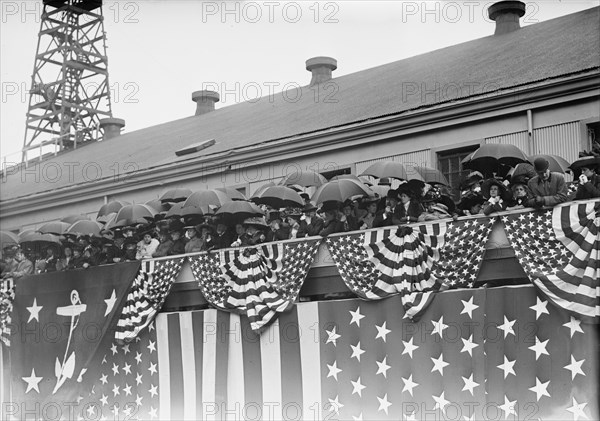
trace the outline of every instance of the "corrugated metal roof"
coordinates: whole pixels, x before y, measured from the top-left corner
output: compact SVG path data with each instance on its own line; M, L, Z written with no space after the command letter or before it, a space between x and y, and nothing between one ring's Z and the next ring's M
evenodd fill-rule
M333 79L329 89L320 89L316 98L314 88L302 87L300 99L294 102L280 94L254 102L233 105L199 116L192 116L124 134L111 140L89 144L76 150L53 157L46 161L65 169L61 178L22 184L20 175L11 176L3 183L1 196L3 200L56 189L85 182L82 171L74 171L74 177L66 171L69 163L79 163L79 169L87 164L102 169L102 175L111 177L115 172L115 163L121 163L119 172L125 170L122 163L133 162L136 169L149 168L196 156L207 155L357 122L431 106L438 103L541 81L600 68L599 7L529 26L501 36L490 36ZM216 139L216 144L197 154L177 157L175 150L209 139ZM292 99L296 93L289 93Z

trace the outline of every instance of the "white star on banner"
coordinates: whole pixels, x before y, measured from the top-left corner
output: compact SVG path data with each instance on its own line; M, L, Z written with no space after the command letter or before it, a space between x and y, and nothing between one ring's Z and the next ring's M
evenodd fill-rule
M440 335L440 339L443 338L443 331L449 326L443 323L443 314L438 321L433 321L432 319L432 323L434 327L433 331L431 333L432 336L436 334Z
M496 366L504 371L504 376L505 380L506 378L509 374L512 374L516 376L515 372L513 368L517 360L509 361L505 355L504 357L504 363L498 366Z
M579 361L575 360L574 356L572 354L571 357L571 364L568 365L564 367L566 369L572 372L572 379L573 381L577 374L580 374L584 376L587 375L581 370L582 365L585 361L585 359L583 359Z
M100 380L102 384L106 384L108 383L107 379L107 375L103 373L101 376Z
M388 408L392 405L387 399L387 392L382 399L378 397L377 398L379 402L379 406L378 411L384 411L386 414L387 416L388 412Z
M142 384L142 374L138 373L136 375L136 383L139 387L140 384Z
M136 355L135 358L138 365L141 364L142 360L142 354L136 351Z
M536 393L537 401L539 401L542 396L544 396L551 397L549 393L547 392L547 388L550 382L550 381L543 383L536 377L536 385L528 389Z
M466 378L461 376L464 382L464 386L462 390L463 391L467 390L471 393L472 397L474 394L473 389L478 386L479 386L479 383L473 381L473 374L470 374L472 375L468 378Z
M414 350L418 349L418 346L414 345L413 342L413 338L411 338L409 342L402 341L404 346L404 351L403 349L402 355L407 354L409 354L410 358L411 358L414 356L412 355Z
M119 390L119 386L116 385L116 383L113 387L113 392L115 397L120 394Z
M443 353L440 353L440 355L438 359L436 359L432 357L431 360L433 361L434 365L431 371L431 372L438 371L443 377L443 371L444 367L448 366L450 364L443 360Z
M34 297L33 303L31 307L27 307L27 309L30 313L27 324L28 323L35 319L39 324L39 313L43 307L44 306L38 306L37 303L37 299Z
M387 378L387 371L391 368L388 364L387 366L387 355L381 362L377 361L376 362L377 366L378 364L378 369L376 375L379 374L383 374L384 378Z
M151 374L155 374L157 373L156 364L154 363L150 363L149 372L150 370Z
M116 302L116 294L115 289L113 289L111 295L108 299L104 299L105 302L107 307L105 311L104 316L105 317L109 315L113 309Z
M42 377L37 377L35 373L35 369L33 368L30 376L28 377L22 377L23 380L27 383L26 394L30 392L31 390L35 390L37 393L41 393L39 391L39 382L44 378Z
M550 340L542 341L544 342L540 341L536 336L536 342L534 346L528 348L536 353L536 361L537 361L540 355L545 354L545 355L549 355L549 354L546 349L546 346L549 341Z
M149 390L149 392L151 395L153 397L157 395L158 395L157 388L157 386L151 384L151 386Z
M353 394L357 393L361 398L362 396L362 390L366 388L366 386L364 386L361 384L360 375L356 381L351 381L351 382L353 386L353 390L352 394Z
M150 340L149 343L148 347L146 348L148 348L150 353L153 353L151 352L156 351L155 342Z
M472 340L473 335L472 333L468 340L466 340L463 338L460 339L462 340L464 345L460 353L464 352L468 352L471 357L472 355L472 350L478 346L478 344L473 343Z
M467 301L461 300L462 303L464 307L460 314L468 314L471 319L472 319L472 312L479 307L478 305L474 305L473 302L474 297L472 295L468 302Z
M576 400L575 397L572 397L572 406L566 409L568 411L572 413L573 415L573 419L576 421L580 418L578 417L584 417L585 419L589 419L586 414L585 415L584 409L587 404L588 403L583 403L579 404Z
M386 326L386 322L384 321L381 327L377 325L375 326L378 332L376 338L374 339L381 338L382 338L385 343L386 341L386 337L391 331L392 330L388 330Z
M344 405L339 402L339 395L336 395L335 399L329 399L330 406L331 406L330 410L336 412L339 416L339 411Z
M352 323L356 323L359 328L360 326L360 320L365 317L365 316L360 313L360 308L359 305L355 311L349 311L352 317L351 321L350 322L350 326Z
M338 380L337 376L342 370L337 368L337 361L334 361L333 365L326 364L329 370L327 377L334 377L336 381Z
M513 326L516 321L516 319L510 322L506 316L504 316L504 324L498 326L498 329L502 330L504 332L504 336L505 340L506 338L509 334L515 335L513 328Z
M517 416L517 414L515 410L515 405L517 401L509 401L507 397L505 396L503 405L500 405L497 407L504 411L505 415L505 419L508 419L509 415L513 415Z
M529 307L531 309L535 311L536 313L536 320L543 314L549 314L547 307L548 302L546 301L541 301L538 296L537 298L536 296L536 305Z
M328 335L328 337L326 343L327 344L332 342L335 347L337 344L337 339L338 339L342 336L336 333L336 328L335 325L331 331L327 330L326 331Z
M575 333L578 332L583 333L583 331L580 326L581 325L581 321L571 316L570 321L562 325L563 326L567 327L570 329L570 333L571 339Z
M126 363L125 364L123 368L124 372L127 374L131 374L131 368L130 364Z
M124 353L124 355L126 355L130 352L131 352L129 348L131 346L128 344L124 344L126 345L122 346L122 349Z
M353 416L352 415L353 421L363 421L363 417L362 412L357 416Z
M359 341L356 346L352 345L350 345L352 349L352 353L351 358L355 358L360 362L361 355L366 352L360 348L360 341Z
M151 407L149 411L149 415L151 419L157 418L157 409L152 407Z
M436 403L434 407L434 411L436 409L441 409L444 413L445 411L445 407L450 404L450 401L446 400L444 394L445 396L445 392L442 392L440 396L432 396Z
M114 357L115 353L116 355L118 351L117 349L117 346L113 343L110 349Z
M131 391L131 386L126 383L126 384L123 390L124 390L125 396L128 396L132 394Z
M407 391L413 396L413 388L414 388L420 384L413 382L412 378L412 374L406 379L402 378L404 385L402 392Z

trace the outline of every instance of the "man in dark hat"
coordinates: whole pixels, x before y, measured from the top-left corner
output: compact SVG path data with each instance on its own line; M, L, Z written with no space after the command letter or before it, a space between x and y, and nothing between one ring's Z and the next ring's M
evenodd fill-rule
M302 210L303 216L300 217L298 233L297 234L297 238L316 236L320 233L323 228L324 220L316 214L317 207L310 203L306 204Z
M136 259L137 251L137 242L134 237L126 237L123 244L124 250L123 255L123 259L126 261L134 261L138 259ZM74 252L75 254L75 249Z
M576 191L575 200L585 199L600 198L600 176L598 172L600 165L591 163L581 167L581 174L579 177L579 186ZM600 162L600 157L594 160L594 162Z
M263 243L266 241L266 236L264 232L269 228L266 222L264 217L253 217L244 220L244 226L246 230L246 235L242 239L242 246L251 246Z
M222 221L218 221L216 227L216 232L214 240L215 249L221 249L230 247L234 240L234 236L232 232L228 226Z
M377 215L373 223L373 227L381 227L394 225L393 218L394 213L399 201L398 191L394 189L390 189L387 193L387 205L385 209L381 214Z
M537 174L536 176L529 180L528 185L533 197L527 202L528 206L539 208L543 206L554 206L560 203L567 201L567 196L568 192L564 177L561 173L549 171L549 161L542 157L538 157L534 162L534 168Z
M318 234L324 237L334 233L345 232L344 223L339 220L338 211L339 213L339 206L337 202L327 202L327 201L322 204L321 210L325 215L323 228Z
M185 253L185 247L186 243L183 237L183 232L184 228L183 224L179 221L175 221L170 224L169 231L170 236L172 241L172 245L168 252L168 255L179 255Z
M476 215L482 213L482 207L485 201L482 194L479 192L467 192L461 199L458 205L458 210L462 211L462 215Z
M269 219L268 223L270 228L266 233L266 240L267 242L287 240L289 237L290 232L288 226L284 225L279 211L271 211L269 214Z

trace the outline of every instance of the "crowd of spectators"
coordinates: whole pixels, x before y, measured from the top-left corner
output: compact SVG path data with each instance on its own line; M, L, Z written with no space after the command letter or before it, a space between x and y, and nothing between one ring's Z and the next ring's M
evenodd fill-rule
M472 215L489 215L495 212L531 207L536 208L553 206L568 200L600 198L600 165L596 164L581 168L581 174L569 190L562 173L550 172L548 160L539 157L531 168L517 175L503 179L486 178L478 170L470 173L461 186L461 199L456 203L444 186L427 184L414 180L401 184L397 189L389 189L385 197L372 196L344 202L323 202L319 209L310 201L308 195L302 194L306 204L302 208L266 209L266 216L255 216L241 220L223 219L213 215L197 217L163 219L150 224L105 231L101 238L84 236L77 237L67 236L61 245L53 244L42 249L25 251L15 247L4 249L1 263L2 278L19 278L27 274L85 268L98 265L214 250L231 247L250 246L262 243L375 228Z

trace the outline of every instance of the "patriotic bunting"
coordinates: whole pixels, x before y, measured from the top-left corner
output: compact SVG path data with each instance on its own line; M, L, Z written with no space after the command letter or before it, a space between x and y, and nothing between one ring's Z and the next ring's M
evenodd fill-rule
M6 346L10 346L11 326L11 315L13 308L13 304L15 296L15 286L13 278L7 278L9 279L0 280L0 342Z
M473 287L485 252L485 245L495 218L479 218L461 221L424 224L415 226L376 230L364 233L329 237L326 241L330 252L342 278L348 287L360 297L368 299L379 299L400 293L407 316L416 320L433 300L434 294L444 283L446 288Z
M144 260L128 294L126 303L124 307L115 332L115 339L119 341L131 341L151 322L162 306L169 292L179 273L185 258L178 258L155 260Z
M209 302L219 308L232 310L248 316L252 329L259 330L281 313L291 308L308 273L309 268L318 250L319 240L266 244L261 246L227 250L216 253L209 253L190 258L194 275Z
M600 215L600 201L586 203L569 203L550 210L517 214L509 214L502 217L509 240L520 263L532 282L550 301L585 321L593 323L600 323Z

